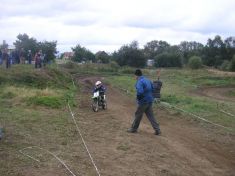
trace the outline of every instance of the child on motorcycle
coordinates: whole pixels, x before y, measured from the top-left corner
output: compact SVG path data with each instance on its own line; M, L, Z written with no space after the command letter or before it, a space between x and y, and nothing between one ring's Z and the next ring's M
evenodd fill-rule
M93 92L93 93L99 91L99 94L103 100L104 98L104 97L106 89L103 85L101 81L97 81L95 84L95 86Z

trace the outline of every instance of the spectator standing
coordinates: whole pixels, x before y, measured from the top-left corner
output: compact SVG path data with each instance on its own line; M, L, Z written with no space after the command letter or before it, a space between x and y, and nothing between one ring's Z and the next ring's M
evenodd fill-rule
M28 64L31 64L32 60L32 54L30 49L28 52L27 58L28 62Z
M10 57L8 53L7 49L4 49L4 51L2 55L2 58L3 60L6 64L6 68L10 68Z
M23 48L22 48L19 53L20 61L21 64L25 64L25 61L24 52Z
M38 69L36 68L41 68L42 67L41 62L41 53L39 52L38 51L35 55L35 68Z
M2 60L2 52L0 48L0 64L1 66L3 61Z

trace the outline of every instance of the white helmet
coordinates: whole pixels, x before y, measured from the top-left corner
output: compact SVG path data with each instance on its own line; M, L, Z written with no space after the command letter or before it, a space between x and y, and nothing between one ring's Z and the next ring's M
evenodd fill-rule
M102 84L101 81L97 81L95 84L97 87L101 85Z

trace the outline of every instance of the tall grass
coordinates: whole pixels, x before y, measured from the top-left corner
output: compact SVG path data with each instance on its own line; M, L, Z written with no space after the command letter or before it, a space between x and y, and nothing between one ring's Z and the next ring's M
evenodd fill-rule
M6 102L6 101L10 104L22 104L26 103L28 105L37 105L49 107L54 108L60 108L64 105L65 107L66 102L70 101L72 105L76 105L75 101L73 100L75 95L76 89L73 85L70 74L59 69L55 66L50 66L46 68L40 69L35 69L30 65L14 65L11 69L7 70L0 70L0 81L1 79L0 88L0 96L2 99L2 103ZM8 100L11 99L11 101Z

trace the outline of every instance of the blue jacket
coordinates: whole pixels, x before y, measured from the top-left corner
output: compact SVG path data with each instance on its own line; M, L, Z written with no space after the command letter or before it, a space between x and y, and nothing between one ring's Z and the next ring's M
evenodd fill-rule
M152 93L153 91L153 87L152 82L143 76L140 76L137 81L135 87L136 87L136 91L137 101L139 105L147 104L148 103L152 103L153 101L153 97Z

